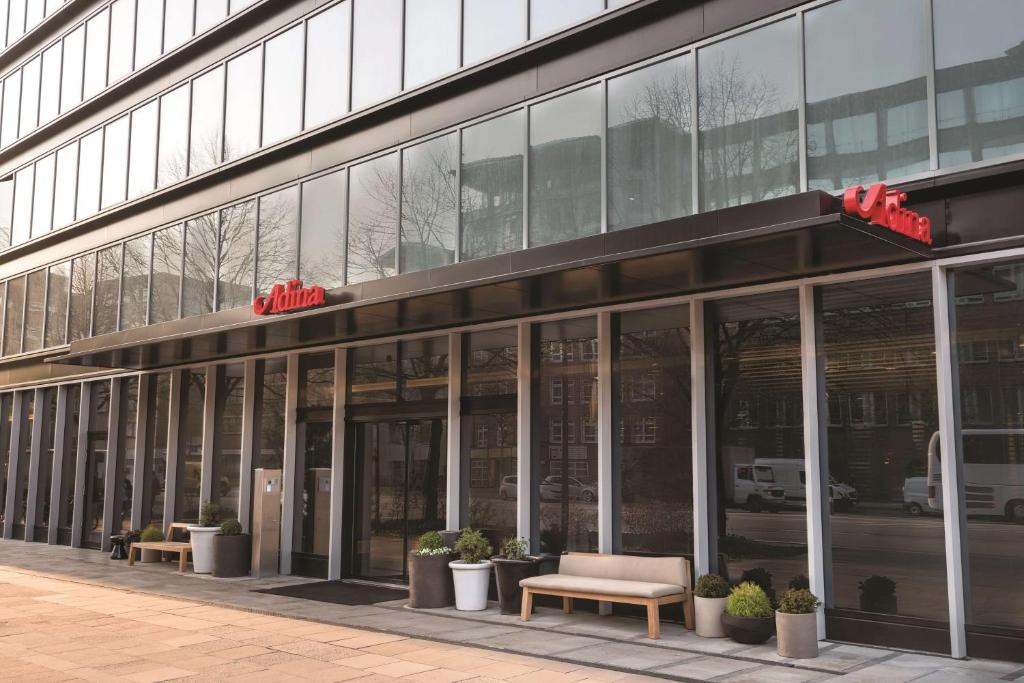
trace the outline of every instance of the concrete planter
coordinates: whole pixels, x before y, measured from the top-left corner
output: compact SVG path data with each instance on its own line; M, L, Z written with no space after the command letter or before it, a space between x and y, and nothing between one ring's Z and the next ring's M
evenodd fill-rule
M139 552L139 561L145 563L156 563L161 562L163 553L159 550L142 548Z
M695 596L695 614L696 634L701 637L714 638L721 638L726 636L722 622L722 618L728 598L707 598Z
M218 533L213 536L213 576L223 578L247 576L250 570L251 562L251 538L249 534L225 535Z
M449 566L451 555L418 555L414 553L409 556L409 579L410 597L409 606L413 608L441 608L451 606L455 600L453 584L453 573Z
M776 611L776 620L777 651L780 656L790 658L814 658L818 656L817 624L817 613L801 614L792 614Z
M463 611L480 611L487 608L487 599L492 563L488 560L472 564L458 560L450 562L448 566L453 570L456 609Z
M190 535L191 549L193 565L193 571L198 574L207 574L212 573L213 569L214 554L213 543L214 536L220 533L220 526L211 527L189 526L187 528Z

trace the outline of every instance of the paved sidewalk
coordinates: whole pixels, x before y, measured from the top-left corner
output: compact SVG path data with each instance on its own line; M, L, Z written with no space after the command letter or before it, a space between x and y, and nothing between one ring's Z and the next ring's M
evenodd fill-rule
M1023 664L980 660L965 660L838 643L823 643L819 659L786 661L776 655L773 642L753 648L722 639L701 639L677 625L664 624L662 641L648 641L642 620L541 609L527 624L491 609L476 614L444 610L410 610L403 600L372 605L347 606L251 592L255 589L309 581L297 577L221 580L189 574L180 577L170 564L126 566L97 552L13 541L0 542L0 677L17 670L14 663L40 663L23 657L43 655L67 660L62 653L37 651L33 644L60 647L53 637L57 625L65 623L57 609L73 610L67 638L90 647L83 655L104 653L106 681L119 662L142 670L120 672L133 681L167 680L142 674L156 661L203 680L221 680L230 674L286 680L301 673L308 680L337 680L331 670L351 679L447 681L470 680L476 677L529 681L611 680L754 681L920 682L1024 680ZM212 637L190 648L181 637ZM105 628L109 641L88 637ZM155 637L145 629L175 629ZM225 668L225 652L238 669ZM291 662L308 668L301 670L282 666ZM389 659L354 659L368 654ZM433 669L412 670L409 663ZM98 661L85 667L100 669Z

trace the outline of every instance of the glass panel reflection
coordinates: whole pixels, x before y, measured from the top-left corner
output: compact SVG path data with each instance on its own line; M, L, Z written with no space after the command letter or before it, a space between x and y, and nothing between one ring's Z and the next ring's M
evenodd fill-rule
M523 245L523 171L525 140L525 112L517 111L464 129L462 133L461 166L461 216L462 226L461 251L463 259L479 258L521 249Z
M402 168L400 272L410 272L443 266L454 262L458 227L459 184L457 167L457 132L403 150Z

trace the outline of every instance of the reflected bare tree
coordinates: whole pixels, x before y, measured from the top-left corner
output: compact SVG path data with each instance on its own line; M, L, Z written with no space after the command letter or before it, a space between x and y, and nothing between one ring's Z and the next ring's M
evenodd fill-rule
M357 282L378 279L394 275L396 268L395 251L397 239L398 212L400 182L398 177L397 154L391 154L351 169L348 247L348 278L350 282Z
M284 283L297 276L298 190L293 187L259 198L258 258L257 269L257 289L259 294L267 295L275 283Z
M458 223L458 203L459 193L455 137L447 136L424 144L407 152L402 182L401 233L401 270L405 272L441 266L454 262L455 245Z

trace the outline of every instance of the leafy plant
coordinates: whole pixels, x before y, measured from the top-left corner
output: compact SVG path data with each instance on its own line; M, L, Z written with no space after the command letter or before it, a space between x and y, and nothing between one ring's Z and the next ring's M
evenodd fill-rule
M455 551L463 562L469 564L477 564L488 559L493 551L487 540L480 531L467 528L463 530L455 546Z
M895 594L896 588L896 583L892 580L885 576L877 575L873 575L858 583L859 588L864 595L871 597L887 597Z
M221 522L221 511L220 506L216 503L209 502L202 505L200 509L200 513L198 522L198 526L205 527L212 527L219 526Z
M821 603L813 593L806 589L791 589L782 594L777 611L788 614L810 614L815 612Z
M794 577L789 583L789 590L810 590L809 578L805 575L801 574Z
M237 519L229 519L220 524L220 534L226 536L236 536L242 534L242 527L240 523Z
M501 550L504 557L509 560L517 560L522 561L527 559L529 550L528 541L524 538L508 537L503 540Z
M435 531L428 531L420 536L418 540L418 547L414 554L420 556L448 555L452 553L452 549L444 545L443 539L439 532Z
M131 544L136 542L140 540L141 534L141 530L137 529L133 529L123 533L123 539L126 544Z
M727 581L722 577L716 574L707 574L698 578L694 592L696 596L704 598L727 598L730 594L730 587Z
M164 534L159 528L153 525L150 525L140 533L140 538L138 539L142 542L159 542L164 540Z
M733 616L751 618L766 618L772 616L772 606L764 590L755 583L747 581L732 589L726 604L726 612Z
M776 600L776 595L772 583L772 573L762 567L758 567L745 571L742 575L739 583L750 582L757 584L764 592L771 604L775 604Z

